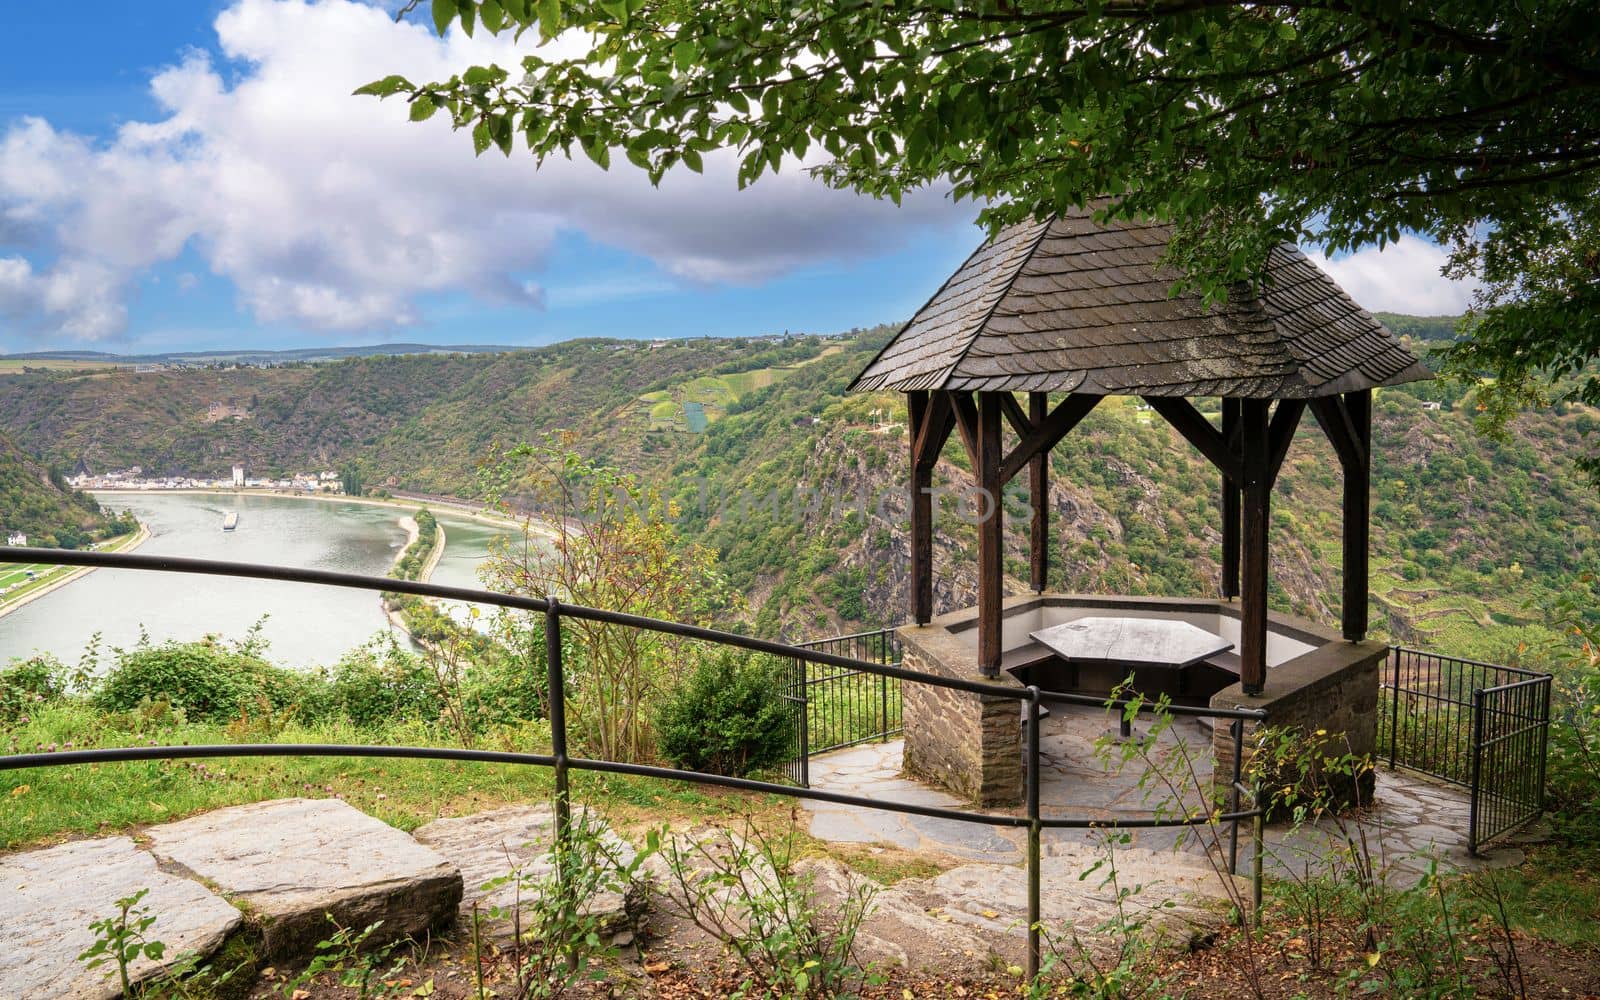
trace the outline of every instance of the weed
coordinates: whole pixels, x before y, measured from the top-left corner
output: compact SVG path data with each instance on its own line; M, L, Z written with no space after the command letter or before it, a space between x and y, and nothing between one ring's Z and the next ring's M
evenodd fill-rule
M316 944L316 954L305 970L282 986L281 991L284 998L292 998L307 984L328 973L335 975L340 985L356 990L359 1000L398 995L404 988L396 980L409 961L403 954L390 962L391 957L401 942L394 941L369 951L364 950L367 942L383 923L380 919L358 932L339 924L330 912L325 917L334 928L334 934Z
M669 874L661 893L668 908L712 936L738 957L749 973L735 995L770 997L836 997L854 992L870 978L855 960L854 945L861 923L870 912L876 888L871 882L851 883L843 898L823 906L818 901L812 874L796 872L793 864L797 838L792 828L784 837L768 836L747 819L741 836L720 828L708 837L688 836L666 840L661 850Z
M483 944L480 914L475 908L472 932L476 989L480 998L488 996L484 979L485 966L501 960L511 972L511 992L499 995L515 1000L562 997L581 982L601 979L620 951L602 915L589 904L599 895L614 893L627 900L636 896L644 883L639 870L660 839L653 833L645 850L633 853L612 833L600 817L588 810L577 810L567 825L566 837L558 836L547 865L538 868L518 867L483 887L490 891L510 884L515 890L512 905L490 907L488 918L511 921L513 933L508 950L491 958Z

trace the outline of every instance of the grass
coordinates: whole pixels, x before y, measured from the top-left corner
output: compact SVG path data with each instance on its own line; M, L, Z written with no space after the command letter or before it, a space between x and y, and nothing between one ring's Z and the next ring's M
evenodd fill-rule
M689 380L676 390L676 398L672 391L660 390L643 394L638 398L641 406L647 411L650 429L674 429L684 419L680 402L695 402L705 406L708 422L720 419L728 406L750 392L769 386L794 373L801 365L774 368L766 368L721 375L702 375ZM818 357L838 352L831 348ZM804 365L819 359L809 359Z
M0 376L23 374L25 368L32 369L45 369L63 371L104 371L127 367L127 365L98 360L44 359L0 359Z
M47 564L9 564L0 564L0 589L11 587L16 588L0 597L0 607L42 588L53 584L65 575L78 571L77 567L66 567ZM96 545L99 551L118 551L123 549L137 537L137 532L118 536ZM26 574L31 571L35 574L35 579L29 579Z
M0 771L0 851L82 836L103 834L181 818L220 807L286 797L338 797L400 829L410 830L433 819L548 798L553 788L551 772L541 767L424 760L321 757L243 758L119 763ZM421 723L396 723L364 728L345 723L288 726L271 739L218 724L177 724L140 732L129 731L84 702L64 701L42 706L26 721L0 736L0 753L25 753L52 749L254 742L448 746L456 744L440 727ZM775 819L795 805L786 798L721 791L685 782L573 772L574 798L604 805L604 812L620 825L656 825L673 820L718 821L766 810ZM502 730L479 741L480 749L548 753L549 747L531 726L528 730Z
M1533 849L1527 862L1517 868L1495 873L1514 926L1525 929L1540 938L1571 946L1600 946L1600 851L1589 849L1586 857L1574 857L1571 845L1551 845Z

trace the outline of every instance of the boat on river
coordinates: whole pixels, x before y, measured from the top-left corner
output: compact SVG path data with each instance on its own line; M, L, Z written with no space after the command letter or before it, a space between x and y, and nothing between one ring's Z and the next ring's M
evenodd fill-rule
M222 531L232 531L236 529L239 519L239 515L237 511L228 511L223 518Z

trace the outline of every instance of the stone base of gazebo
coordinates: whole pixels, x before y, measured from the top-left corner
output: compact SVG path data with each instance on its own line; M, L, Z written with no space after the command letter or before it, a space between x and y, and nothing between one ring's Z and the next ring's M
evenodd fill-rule
M1270 615L1267 645L1268 675L1263 695L1246 697L1238 684L1223 687L1208 698L1211 706L1267 709L1270 726L1342 734L1352 753L1368 756L1375 749L1378 676L1387 648L1378 642L1350 642L1309 622L1289 616ZM1020 704L1010 699L980 697L950 689L905 682L902 693L905 771L986 806L1014 804L1021 799L1024 769ZM1033 631L1091 615L1182 620L1237 642L1240 628L1238 603L1221 600L1046 594L1009 597L1003 610L1003 663L1008 667L1021 661ZM948 678L984 680L977 667L977 610L969 608L940 616L925 626L907 625L898 629L906 668ZM1218 775L1231 773L1232 744L1227 726L1217 726L1213 740ZM1107 688L1116 679L1088 674L1079 679L1080 689ZM1011 672L1003 670L997 683L1023 685ZM1363 799L1370 795L1371 775L1366 776Z

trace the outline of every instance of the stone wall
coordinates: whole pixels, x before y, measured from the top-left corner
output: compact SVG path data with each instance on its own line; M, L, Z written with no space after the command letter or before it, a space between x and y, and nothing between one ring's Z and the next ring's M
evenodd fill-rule
M1333 642L1270 669L1265 690L1261 696L1245 696L1237 683L1212 696L1211 707L1265 709L1268 714L1266 724L1269 728L1296 730L1308 735L1324 729L1330 739L1340 739L1339 750L1348 741L1349 751L1359 756L1375 757L1377 738L1377 708L1379 673L1387 657L1387 646L1378 642ZM1234 747L1228 725L1220 723L1214 730L1213 742L1218 778L1218 792L1225 797ZM1354 787L1347 782L1334 790L1337 797L1346 804L1370 802L1376 777L1369 768ZM1247 722L1244 740L1244 765L1248 772L1256 725Z
M934 783L983 806L1012 805L1021 800L1023 777L1020 700L987 697L943 687L907 682L902 685L902 718L904 722L904 769L911 775ZM900 629L906 668L939 676L985 681L973 666L967 672L947 666L947 661L920 648L913 626ZM951 658L959 664L972 658Z

